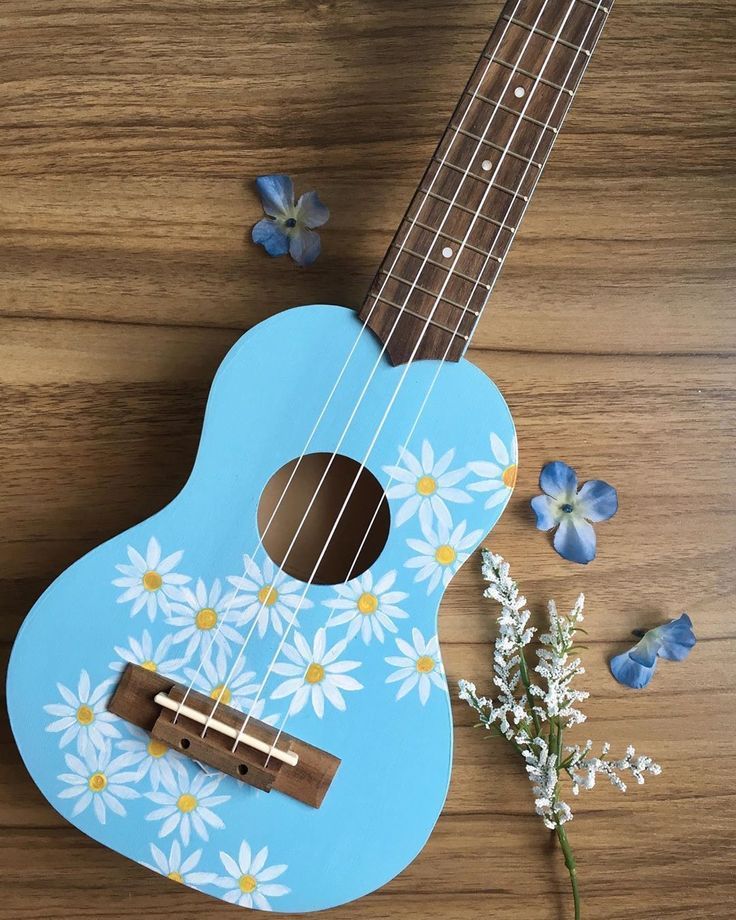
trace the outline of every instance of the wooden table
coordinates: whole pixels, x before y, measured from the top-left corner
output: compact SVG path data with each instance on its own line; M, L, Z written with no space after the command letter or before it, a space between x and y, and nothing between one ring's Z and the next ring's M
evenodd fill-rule
M50 580L86 550L157 510L180 489L193 459L209 381L220 359L243 330L288 305L314 301L359 304L500 6L499 0L322 0L169 0L157 4L108 0L5 0L0 11L2 75L0 155L1 610L4 657L27 610ZM736 537L733 432L736 415L734 269L734 99L731 66L736 19L732 0L619 0L470 354L504 391L520 427L521 473L514 500L488 544L510 560L536 612L551 595L568 605L581 589L588 595L588 723L576 735L641 747L663 763L663 776L623 797L610 787L581 796L571 830L588 918L729 918L734 916L734 541ZM384 890L329 915L337 920L501 917L549 920L570 916L566 873L554 845L532 812L528 782L509 749L474 732L470 710L456 702L456 770L446 810L422 857ZM16 919L235 916L240 912L169 884L87 839L56 815L28 779L4 722L0 771L0 918ZM588 569L561 561L534 527L528 506L542 462L558 457L619 487L622 510L598 530L600 556ZM332 210L321 259L309 270L269 259L246 239L260 212L252 177L277 170L293 173L299 189L317 188ZM486 679L494 621L474 558L447 591L440 627L449 678ZM606 660L628 644L630 629L662 620L689 610L700 641L689 661L662 666L649 689L637 694L613 682Z

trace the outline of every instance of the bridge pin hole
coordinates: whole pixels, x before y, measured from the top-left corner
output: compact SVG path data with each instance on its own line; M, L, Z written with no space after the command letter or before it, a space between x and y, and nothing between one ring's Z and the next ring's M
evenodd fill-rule
M186 738L182 738L180 741L180 747L185 750L189 748L190 746L190 740Z
M240 763L242 764L239 764L237 770L240 775L244 775L248 773L248 766L245 764Z

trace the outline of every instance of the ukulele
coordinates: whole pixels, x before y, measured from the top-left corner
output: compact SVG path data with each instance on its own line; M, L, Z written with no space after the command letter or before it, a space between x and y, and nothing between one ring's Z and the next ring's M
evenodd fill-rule
M515 485L517 452L512 415L494 383L463 357L609 13L612 0L508 0L359 312L326 304L281 311L243 336L225 357L211 388L197 457L187 484L170 505L87 554L58 577L31 609L14 644L8 672L8 707L17 744L32 778L53 807L85 834L162 875L235 905L290 913L325 909L357 898L389 882L421 851L443 807L452 770L451 699L437 639L438 608L446 585L501 515Z

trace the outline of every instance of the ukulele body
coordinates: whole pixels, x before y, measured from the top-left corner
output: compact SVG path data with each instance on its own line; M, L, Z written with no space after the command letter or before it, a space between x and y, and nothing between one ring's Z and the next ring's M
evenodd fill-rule
M398 456L437 369L436 360L394 367L380 355L380 344L369 330L363 332L308 451L332 453L374 365L380 363L339 452L361 462L404 371L406 376L366 466L388 491L391 523L386 544L360 583L311 586L279 665L266 684L260 718L283 717L298 693L302 706L289 717L286 731L341 758L341 764L320 808L312 808L276 791L262 792L231 777L210 773L178 752L160 750L140 731L104 710L126 656L186 683L198 664L235 579L243 586L225 621L237 636L222 629L195 687L207 693L223 681L249 625L242 595L258 594L269 577L262 548L244 579L244 554L252 554L260 540L256 514L263 488L276 471L300 454L362 327L353 311L332 305L286 310L254 328L235 344L217 373L209 399L197 458L187 485L165 509L88 553L56 579L27 616L13 648L8 675L8 703L13 730L26 766L50 804L87 835L158 872L234 904L291 913L324 909L356 898L387 883L421 851L440 813L448 790L452 756L451 700L457 675L447 685L436 643L438 611L446 581L496 522L512 491L516 463L513 421L496 386L468 361L444 364L401 463ZM291 600L287 578L282 608L270 595L264 635L252 634L229 704L246 712L280 638ZM398 466L402 471L396 479L385 468ZM323 669L311 670L308 652ZM377 610L387 612L375 630Z

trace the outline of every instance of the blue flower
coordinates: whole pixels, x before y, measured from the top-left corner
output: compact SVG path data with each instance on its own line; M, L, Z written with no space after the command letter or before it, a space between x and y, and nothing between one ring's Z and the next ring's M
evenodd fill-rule
M539 484L545 494L532 498L531 505L536 515L536 527L546 532L557 526L553 544L559 555L570 561L585 564L593 560L596 554L596 535L590 522L606 521L616 513L618 506L617 492L611 485L599 480L587 481L578 492L576 472L561 460L545 464L540 474Z
M657 658L679 661L686 658L696 643L696 639L689 616L683 613L679 618L647 631L635 630L634 634L641 637L640 641L628 651L612 658L609 664L610 670L618 682L636 689L644 688L650 681L656 668Z
M321 247L319 235L312 230L326 223L329 218L329 210L320 200L316 192L306 192L294 203L293 183L289 176L277 174L257 177L256 184L267 217L260 220L252 229L252 241L264 247L269 256L280 256L288 253L300 266L308 266L318 257Z

